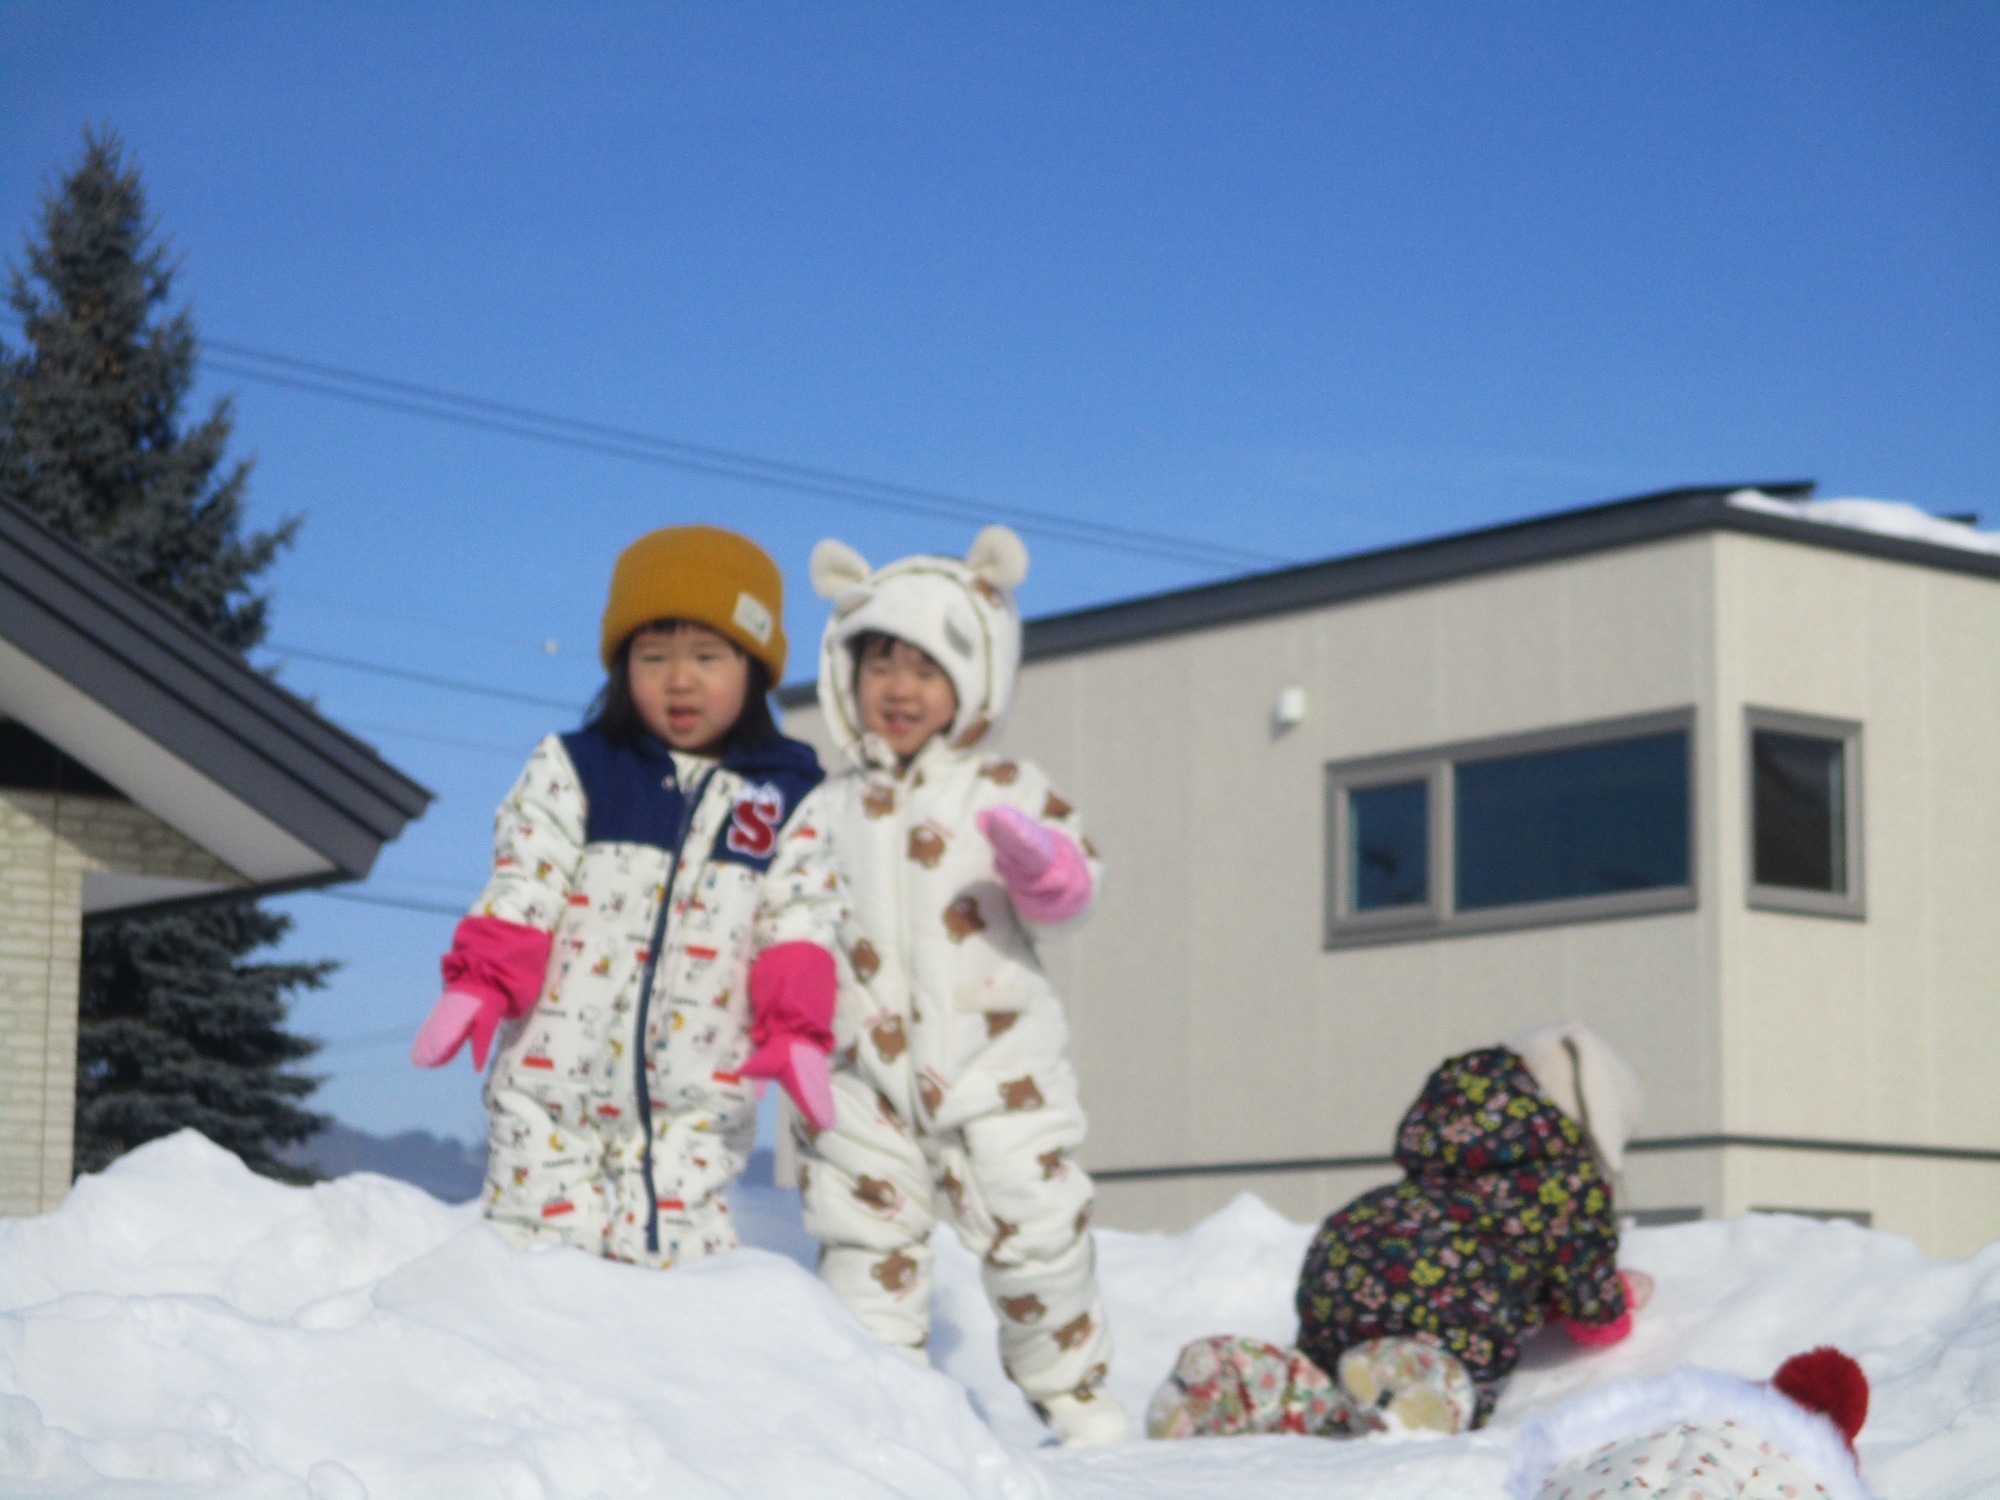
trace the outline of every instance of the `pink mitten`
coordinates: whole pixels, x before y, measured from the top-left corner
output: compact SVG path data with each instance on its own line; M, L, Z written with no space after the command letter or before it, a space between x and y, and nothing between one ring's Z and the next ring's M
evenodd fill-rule
M452 947L440 962L446 991L421 1027L410 1054L417 1066L436 1067L448 1063L467 1039L472 1040L474 1067L483 1070L499 1022L526 1014L535 1004L546 969L552 937L540 929L494 917L467 917L456 926Z
M440 998L419 1030L411 1048L411 1061L419 1067L433 1068L448 1064L467 1040L471 1039L475 1069L483 1070L491 1043L501 1018L499 1006L489 998L453 989Z
M746 1077L773 1079L783 1087L815 1130L831 1127L834 1113L827 1056L832 1047L831 1023L837 987L833 956L824 948L810 942L788 942L764 950L751 965L747 984L752 1016L751 1037L757 1048L739 1070Z
M1559 1318L1558 1322L1573 1341L1586 1348L1608 1347L1621 1341L1630 1334L1633 1323L1633 1312L1649 1299L1651 1288L1651 1278L1621 1270L1618 1274L1627 1299L1627 1310L1609 1323L1590 1324L1565 1316Z
M1088 903L1092 892L1091 876L1082 852L1069 837L1040 823L1013 807L1001 806L980 813L975 821L994 849L994 866L1021 916L1040 925L1055 925L1076 916Z

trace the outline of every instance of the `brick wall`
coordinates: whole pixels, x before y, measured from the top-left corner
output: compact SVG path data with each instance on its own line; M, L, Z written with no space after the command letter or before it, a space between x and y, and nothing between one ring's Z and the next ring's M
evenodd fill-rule
M244 878L144 809L124 799L0 788L0 1215L35 1213L58 1206L68 1189L71 1175L83 878L97 871L243 884Z

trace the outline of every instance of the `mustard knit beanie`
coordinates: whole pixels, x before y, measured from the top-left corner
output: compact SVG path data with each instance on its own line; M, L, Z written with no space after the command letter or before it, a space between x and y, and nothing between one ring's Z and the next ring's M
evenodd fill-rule
M689 620L711 627L767 666L773 683L781 682L788 648L782 627L782 574L767 553L743 535L712 526L690 525L655 530L629 545L616 559L601 631L601 658L609 670L627 638L642 625L661 619Z

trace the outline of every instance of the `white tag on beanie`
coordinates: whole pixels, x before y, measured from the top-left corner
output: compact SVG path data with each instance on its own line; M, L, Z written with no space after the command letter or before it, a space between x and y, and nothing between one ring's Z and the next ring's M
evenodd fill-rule
M760 601L747 592L741 592L738 597L733 616L734 622L761 645L769 644L774 622L770 610Z

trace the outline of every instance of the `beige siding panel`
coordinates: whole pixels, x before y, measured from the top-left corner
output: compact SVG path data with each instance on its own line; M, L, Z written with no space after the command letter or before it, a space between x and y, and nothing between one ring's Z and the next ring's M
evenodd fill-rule
M1748 911L1743 902L1748 834L1740 827L1725 857L1726 1115L1733 1131L2000 1149L2000 909L2000 588L1983 580L1739 537L1722 538L1724 697L1733 707L1735 799L1745 807L1743 704L1861 721L1865 921Z
M1303 1225L1318 1225L1328 1214L1370 1189L1399 1179L1394 1169L1361 1168L1329 1171L1249 1173L1207 1177L1098 1183L1097 1223L1111 1227L1134 1228L1186 1227L1230 1205L1240 1194L1252 1193L1286 1218Z
M1043 764L1065 787L1106 867L1103 891L1081 929L1046 946L1050 972L1066 1002L1091 1133L1083 1154L1087 1166L1144 1165L1169 1151L1177 1161L1199 1148L1186 1109L1151 1112L1145 1098L1186 1100L1198 1065L1193 931L1185 917L1195 896L1188 859L1197 767L1183 740L1147 755L1148 737L1171 731L1189 691L1189 663L1175 651L1141 649L1112 671L1091 657L1054 663L1024 681L1020 711L1002 741L1011 752Z
M1702 964L1713 948L1712 918L1705 912L1323 952L1323 767L1327 762L1709 701L1710 543L1699 538L1032 664L1004 744L1057 770L1074 720L1078 775L1066 777L1110 869L1104 898L1085 930L1049 956L1070 1000L1092 1136L1085 1159L1098 1168L1350 1156L1383 1153L1424 1076L1447 1053L1486 1043L1519 1026L1575 1014L1593 1021L1641 1060L1656 1106L1648 1127L1681 1132L1716 1128L1714 984ZM1170 1194L1153 1185L1106 1200L1112 1215L1214 1201L1211 1187ZM1306 722L1276 733L1270 713L1280 690L1306 690ZM1146 1005L1131 1004L1135 973L1145 975ZM1296 1185L1287 1200L1323 1206ZM1713 820L1703 775L1701 818Z
M1733 1147L1726 1152L1726 1211L1731 1214L1760 1209L1869 1212L1873 1228L1907 1236L1930 1258L1963 1259L1994 1240L2000 1217L2000 1164Z
M1924 973L1940 1000L1937 1064L1927 1069L1939 1140L2000 1148L2000 586L1941 578L1926 591L1925 689L1927 721L1932 725L1919 774L1928 792L1923 810L1928 888L1936 894L1921 912ZM1892 971L1880 976L1883 1011L1893 1018L1905 976ZM2000 1239L2000 1214L1989 1204L1986 1237ZM1926 1076L1904 1067L1890 1077Z
M1703 1218L1722 1217L1724 1201L1723 1151L1714 1148L1640 1152L1627 1156L1616 1204L1620 1212L1671 1209L1698 1209Z

